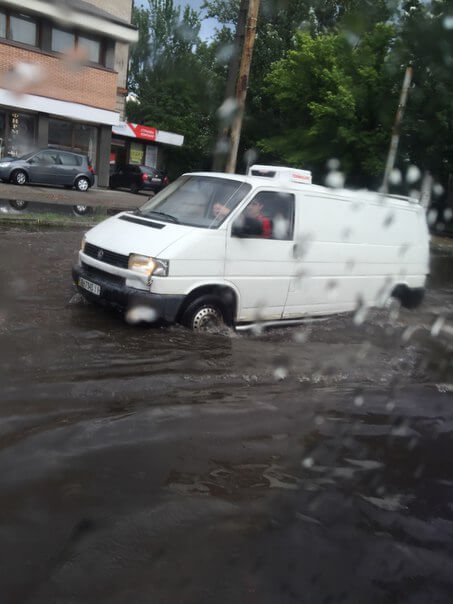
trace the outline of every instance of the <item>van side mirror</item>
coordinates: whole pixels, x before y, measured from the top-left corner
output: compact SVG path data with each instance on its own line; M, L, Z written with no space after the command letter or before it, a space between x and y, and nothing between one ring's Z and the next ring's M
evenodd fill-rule
M231 232L233 237L245 238L250 237L258 237L262 236L263 232L263 226L260 220L255 219L247 216L242 216L233 223Z

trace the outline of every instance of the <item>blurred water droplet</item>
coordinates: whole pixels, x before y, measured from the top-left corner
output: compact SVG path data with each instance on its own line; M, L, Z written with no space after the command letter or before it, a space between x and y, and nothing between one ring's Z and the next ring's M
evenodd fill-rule
M307 457L303 459L302 463L303 467L307 468L308 469L312 468L314 466L314 462L313 458L309 457Z
M284 367L277 367L274 371L274 378L279 381L283 381L288 375L288 370Z
M359 295L357 299L356 310L353 317L353 323L357 326L361 325L366 319L368 313L368 309L363 298Z
M343 173L339 171L332 171L326 176L325 183L327 187L335 189L340 189L344 187L345 177Z
M247 172L249 167L255 163L258 157L258 155L255 149L252 148L247 150L244 154L244 161L247 167Z
M409 342L415 332L418 328L417 326L408 326L403 332L401 338L402 342L406 343Z
M308 339L309 335L308 329L307 331L303 331L299 330L294 333L293 338L296 343L301 344L306 343Z
M300 237L297 238L293 247L293 255L295 259L301 259L305 256L309 249L313 239L312 233L302 233Z
M436 183L433 187L433 191L434 195L439 196L441 196L444 192L444 188L440 183Z
M433 208L434 209L430 209L427 214L427 221L429 226L432 226L436 221L438 216L438 212L437 210Z
M335 158L332 158L327 161L327 170L330 171L338 171L341 165L339 160Z
M400 170L395 168L391 172L389 176L389 182L393 185L398 185L402 183L402 174Z
M359 395L354 398L354 405L357 407L361 407L364 403L364 397L360 395Z
M354 259L348 259L345 264L345 269L350 272L354 269L356 262Z
M443 213L443 217L446 222L449 222L453 217L453 212L452 208L446 208Z
M355 33L349 30L345 30L344 29L343 34L346 40L351 47L355 48L360 41L360 37Z
M448 15L444 17L443 22L443 27L448 30L449 30L453 29L453 16L449 15Z
M409 197L413 198L411 199L419 200L421 196L421 191L420 191L416 189L412 189L409 193Z
M416 182L420 179L421 175L420 169L416 166L412 165L408 167L406 174L406 180L408 184L412 184Z
M314 420L316 425L319 426L323 425L325 421L323 417L319 415L317 415Z
M395 213L393 212L391 212L386 215L382 224L383 228L387 228L392 225L395 220Z
M158 318L158 314L155 309L150 307L146 306L137 305L127 310L125 317L127 322L131 324L146 323L151 323L155 322Z
M431 334L433 337L437 337L441 332L444 325L446 321L445 317L441 316L439 316L434 322L431 328Z
M435 225L435 229L439 232L441 232L445 230L445 224L443 222L439 222Z
M232 123L237 114L239 110L239 105L236 99L231 97L226 99L218 109L217 114L219 119L223 124L228 125Z
M273 234L275 239L283 240L287 238L289 229L289 221L280 215L276 215L273 221Z
M410 244L406 243L403 243L400 247L398 251L398 254L400 257L404 257L410 248Z
M393 400L392 402L391 400L387 402L385 407L388 412L393 412L395 408L395 404Z
M341 238L344 240L349 240L352 235L352 229L348 227L347 227L345 228L344 228L341 234Z
M231 59L235 51L235 44L222 44L216 56L216 61L221 64L227 64Z

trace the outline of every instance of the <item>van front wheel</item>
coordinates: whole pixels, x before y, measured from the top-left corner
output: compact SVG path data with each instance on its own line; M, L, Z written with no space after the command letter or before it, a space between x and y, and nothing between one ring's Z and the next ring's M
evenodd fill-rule
M217 331L225 327L225 325L230 324L226 313L219 299L214 296L204 296L195 300L188 305L183 314L181 322L186 327L195 331L204 332Z

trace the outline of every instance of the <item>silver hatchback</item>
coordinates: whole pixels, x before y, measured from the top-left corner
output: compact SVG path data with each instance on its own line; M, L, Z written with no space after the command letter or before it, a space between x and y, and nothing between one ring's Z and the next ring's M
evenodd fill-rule
M35 184L59 185L85 192L94 184L95 173L87 156L82 154L52 149L46 149L26 154L20 158L0 157L0 179L6 182L11 182L18 185Z

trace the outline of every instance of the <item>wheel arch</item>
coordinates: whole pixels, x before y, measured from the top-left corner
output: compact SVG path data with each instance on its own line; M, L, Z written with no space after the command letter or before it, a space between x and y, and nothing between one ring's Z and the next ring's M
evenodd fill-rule
M422 302L424 297L425 287L412 287L406 282L400 282L395 284L391 292L390 296L396 299L400 302L402 306L409 309L413 309L418 307Z
M8 180L11 181L11 180L14 176L14 174L18 172L22 172L25 173L27 180L28 183L30 180L29 174L27 169L21 166L18 166L11 169Z
M209 284L203 284L195 285L186 295L177 315L177 321L180 321L187 307L195 300L200 297L210 295L218 297L226 309L231 309L232 313L231 314L233 320L236 321L239 305L239 295L235 288L228 284L222 283L211 283Z

